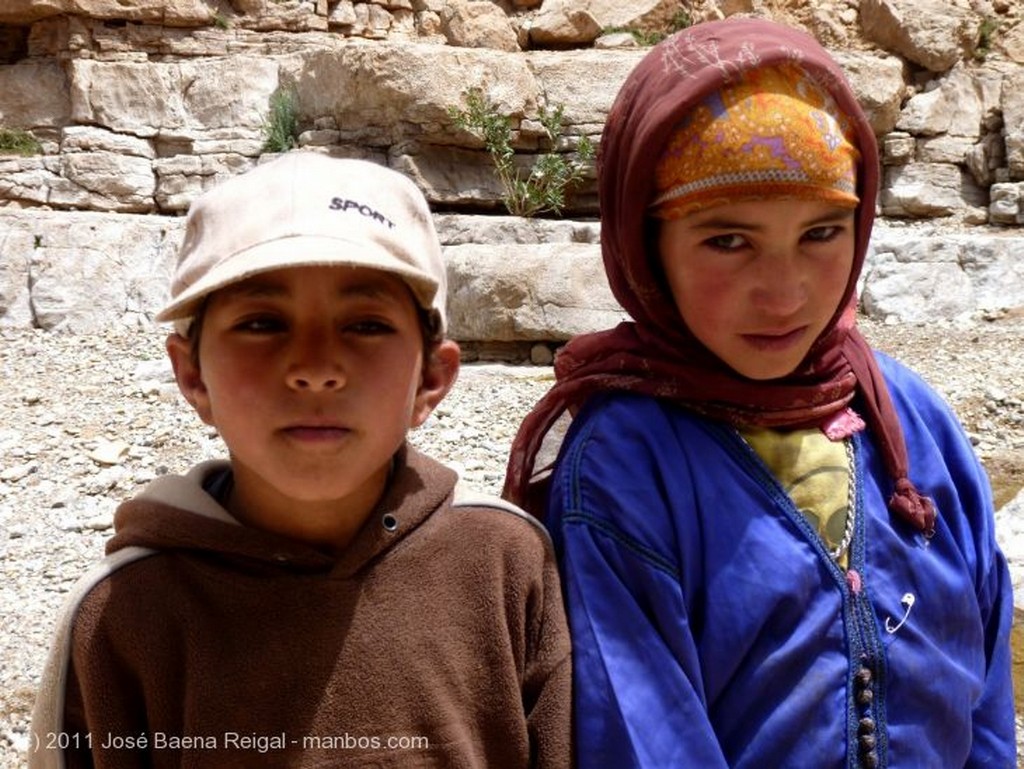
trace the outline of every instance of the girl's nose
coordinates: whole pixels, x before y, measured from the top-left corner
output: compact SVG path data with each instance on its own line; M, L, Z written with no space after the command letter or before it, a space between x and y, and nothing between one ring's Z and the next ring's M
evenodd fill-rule
M800 259L797 255L775 252L768 258L761 259L758 266L752 298L752 302L757 309L781 317L793 315L799 311L807 301L809 291L814 289L808 285L807 277L800 266Z

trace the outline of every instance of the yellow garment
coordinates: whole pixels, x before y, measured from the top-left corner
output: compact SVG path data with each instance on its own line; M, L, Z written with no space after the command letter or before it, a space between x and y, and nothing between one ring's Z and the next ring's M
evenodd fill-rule
M796 506L818 532L830 552L843 541L848 512L850 485L849 463L844 442L832 442L818 429L787 431L753 428L740 431L743 437L770 469ZM838 559L843 567L847 564L845 551Z
M827 201L842 207L855 207L858 202L854 184L859 153L854 144L850 124L827 91L796 63L785 63L774 67L753 69L705 99L688 114L669 139L655 168L656 193L652 212L660 219L677 219L695 211L739 200L774 198L794 198Z

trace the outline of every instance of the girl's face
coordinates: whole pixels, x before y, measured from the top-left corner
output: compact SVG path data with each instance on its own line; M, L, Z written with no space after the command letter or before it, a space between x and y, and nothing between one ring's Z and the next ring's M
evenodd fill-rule
M855 210L817 201L781 199L721 205L661 223L658 241L660 258L673 298L684 323L700 342L738 373L753 380L770 380L786 376L797 368L836 312L850 278L855 252Z

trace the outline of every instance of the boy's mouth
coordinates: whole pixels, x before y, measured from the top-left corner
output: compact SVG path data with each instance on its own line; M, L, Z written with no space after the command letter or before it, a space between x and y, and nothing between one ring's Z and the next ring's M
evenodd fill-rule
M338 424L325 424L312 423L308 424L297 424L284 428L283 432L289 437L300 441L323 442L339 440L351 433L350 429Z

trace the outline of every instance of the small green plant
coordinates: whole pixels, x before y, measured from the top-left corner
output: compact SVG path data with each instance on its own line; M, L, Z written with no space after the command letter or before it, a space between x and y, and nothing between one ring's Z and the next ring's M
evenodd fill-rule
M9 129L0 127L0 154L12 154L26 156L41 154L42 148L38 140L31 134L26 131L18 129Z
M693 18L687 9L681 7L674 15L670 22L670 28L669 35L687 28L693 25Z
M580 137L577 143L575 159L554 150L562 134L563 105L551 111L544 107L540 109L539 118L551 147L551 151L539 155L525 177L515 162L515 154L512 144L512 127L508 118L499 114L495 105L485 98L480 89L472 88L463 93L465 108L449 107L449 115L456 127L475 134L481 138L495 165L497 175L504 191L503 202L510 214L531 217L544 212L550 212L559 215L564 207L566 190L581 181L586 167L594 155L593 143L586 137Z
M297 146L298 133L298 98L296 92L291 88L280 87L270 96L269 107L269 115L264 124L264 139L263 152L285 152Z
M226 16L219 12L214 14L213 20L214 24L217 28L225 30L229 28L230 24Z
M993 39L1000 26L1000 22L990 17L984 17L979 25L978 34L978 41L974 53L974 58L979 61L984 61L991 51Z
M666 38L668 33L657 31L629 30L637 44L642 47L652 47Z
M624 32L631 34L638 45L642 47L652 47L674 33L692 26L692 16L685 8L677 11L669 22L666 29L657 31L637 29L630 27L613 27L603 30L604 34Z

